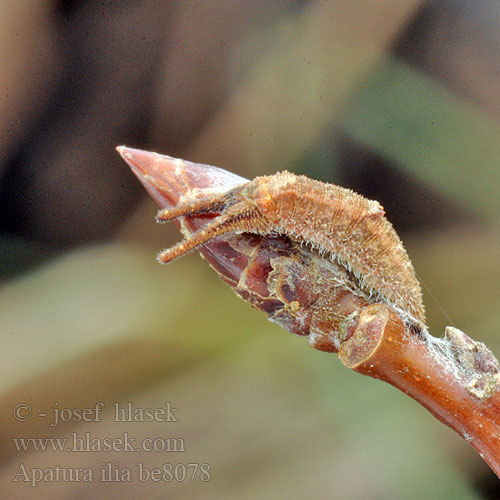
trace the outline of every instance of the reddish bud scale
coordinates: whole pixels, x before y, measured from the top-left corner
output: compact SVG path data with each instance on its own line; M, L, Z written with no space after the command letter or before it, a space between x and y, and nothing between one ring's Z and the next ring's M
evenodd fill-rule
M231 286L237 294L268 315L270 320L279 324L285 329L295 334L308 336L309 343L318 350L337 352L344 337L339 334L348 327L344 324L348 318L356 318L360 310L370 304L365 297L352 292L355 286L351 276L338 264L322 258L317 254L284 237L263 237L255 235L233 235L218 238L217 242L203 252L205 257L223 280Z

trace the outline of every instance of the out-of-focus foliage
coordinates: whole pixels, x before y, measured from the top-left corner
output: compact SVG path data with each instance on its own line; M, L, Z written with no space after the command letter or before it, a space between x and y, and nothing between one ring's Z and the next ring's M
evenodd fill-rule
M389 61L357 92L355 106L349 110L342 124L346 133L367 145L381 155L406 169L417 179L438 190L463 207L482 216L493 224L499 224L500 200L498 194L500 183L500 169L496 160L500 157L500 130L497 119L479 110L472 104L451 93L448 89L408 66L396 61Z
M342 183L380 200L403 237L422 282L431 330L437 337L450 322L499 353L500 239L498 232L499 114L500 7L489 1L293 1L221 2L44 2L24 0L5 7L0 22L1 57L5 70L1 77L0 242L2 285L0 292L0 405L2 413L0 483L4 498L204 498L467 499L498 498L497 479L460 438L395 389L346 370L334 356L311 350L303 339L285 333L237 298L195 254L162 268L154 260L156 252L180 237L174 228L154 224L155 207L113 149L121 143L221 166L247 177L287 169ZM16 452L13 437L72 437L73 432L98 438L122 436L184 438L186 452ZM180 462L211 463L210 482L139 481L137 463L151 467ZM94 482L41 482L37 488L13 480L22 462L27 468L92 467ZM112 422L115 401L141 408L178 407L179 422ZM54 408L90 408L105 402L102 422L67 422L54 427L37 413L52 415ZM131 482L102 482L98 474L103 462L117 463L132 470ZM13 409L20 403L31 405L34 416L24 423L14 419Z

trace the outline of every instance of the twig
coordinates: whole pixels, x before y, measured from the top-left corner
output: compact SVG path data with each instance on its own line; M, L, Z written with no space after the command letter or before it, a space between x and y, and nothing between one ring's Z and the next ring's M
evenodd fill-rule
M386 381L407 394L424 406L437 418L460 434L480 455L500 478L500 401L498 361L483 343L473 341L466 334L455 328L447 327L444 338L437 339L429 335L420 338L407 330L399 317L387 307L377 304L366 308L361 312L358 326L352 337L342 344L339 354L341 361L348 367L363 374Z
M434 338L424 330L414 330L394 309L359 292L352 274L341 265L284 236L263 237L247 233L229 233L206 242L199 250L222 279L253 306L266 312L271 319L293 333L306 336L312 346L322 351L338 352L341 360L346 366L360 373L386 381L412 397L426 408L437 418L460 434L480 455L500 478L500 386L499 363L483 343L475 342L457 328L447 327L443 339ZM119 152L157 203L163 209L198 199L209 193L222 193L249 181L218 168L179 160L149 152L120 147ZM186 237L207 225L213 216L179 217L176 222Z

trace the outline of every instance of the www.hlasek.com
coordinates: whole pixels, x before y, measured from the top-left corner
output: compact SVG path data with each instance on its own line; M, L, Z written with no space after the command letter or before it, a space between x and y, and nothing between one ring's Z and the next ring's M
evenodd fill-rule
M43 452L47 451L58 452L137 452L141 451L150 452L186 452L184 439L179 437L157 437L153 438L149 437L143 439L139 441L135 438L130 436L128 432L123 432L120 436L114 437L94 437L89 431L82 434L73 431L70 438L63 437L57 438L12 438L16 452Z

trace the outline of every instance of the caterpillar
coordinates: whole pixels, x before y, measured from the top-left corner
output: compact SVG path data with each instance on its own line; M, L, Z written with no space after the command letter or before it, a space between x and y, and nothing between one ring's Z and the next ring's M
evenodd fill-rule
M295 241L305 244L336 261L354 275L361 290L372 299L386 303L395 309L409 322L421 330L425 327L425 314L420 287L412 264L402 243L390 222L386 219L383 207L376 201L368 199L349 189L283 171L269 176L258 177L225 193L210 194L194 200L182 202L173 208L160 210L156 219L161 222L184 216L192 216L204 214L220 214L203 228L193 233L186 239L159 253L158 258L160 262L167 263L212 239L229 232L257 234L261 236L284 235Z

